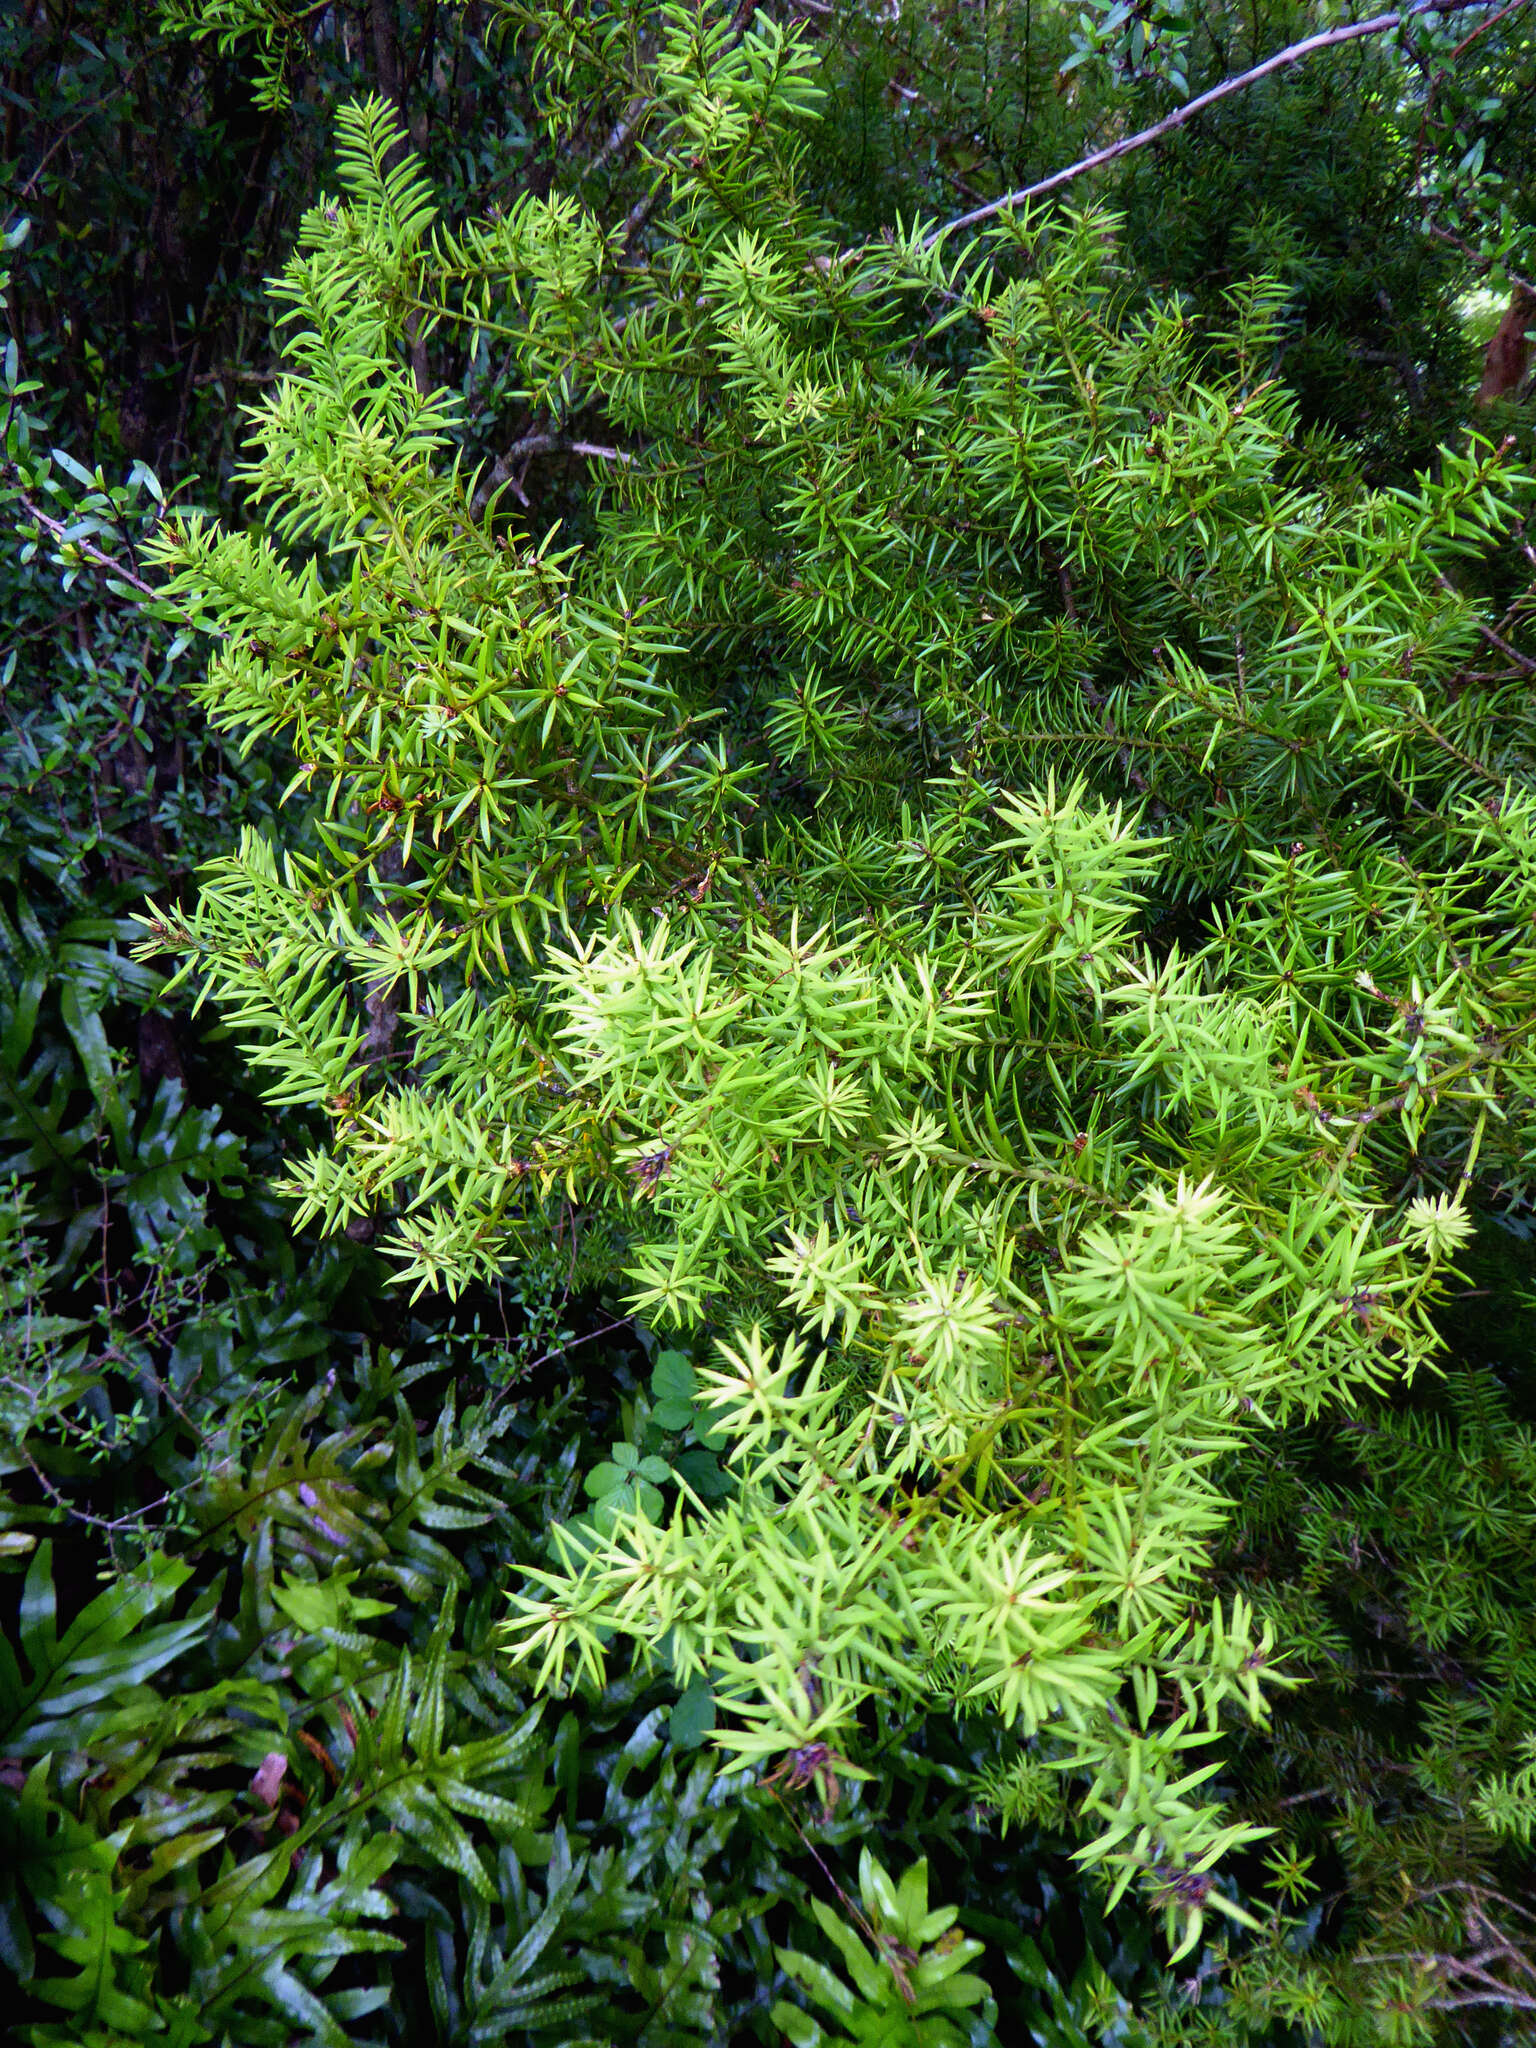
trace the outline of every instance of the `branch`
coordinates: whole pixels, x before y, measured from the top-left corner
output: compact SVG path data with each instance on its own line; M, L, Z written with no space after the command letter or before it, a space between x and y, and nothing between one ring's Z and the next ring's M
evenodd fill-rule
M1454 247L1466 258L1477 275L1485 276L1496 267L1494 258L1481 252L1463 237L1431 220L1427 224L1427 231L1434 238ZM1536 294L1536 282L1500 262L1498 269L1513 287Z
M69 138L94 115L106 107L124 92L147 60L141 55L102 97L90 104L56 136L19 190L18 199L25 200L32 194L51 159Z
M1014 191L941 226L925 238L924 247L929 249L949 234L1058 189L1090 171L1144 147L1171 133L1217 102L1322 49L1389 32L1411 18L1429 14L1457 13L1494 5L1496 0L1418 0L1418 4L1317 33L1285 48L1245 72L1232 76L1147 128L1104 147L1029 186Z
M263 385L275 383L282 372L276 369L267 370L235 367L199 373L194 376L192 381L197 388L205 388L223 383L236 382Z
M570 453L623 465L629 465L635 459L631 452L582 440L567 440L558 434L550 432L527 435L513 444L504 452L501 461L509 466L520 459L546 453Z
M583 176L596 175L625 148L637 124L652 103L640 95L632 100L623 119L614 126L607 141L584 169Z
M1483 620L1474 618L1476 629L1482 638L1504 655L1526 674L1536 674L1536 661L1523 654ZM1451 596L1461 601L1466 594L1458 590L1442 572L1435 571L1436 583Z
M489 473L473 494L472 509L476 516L482 513L494 494L508 484L520 503L526 507L530 502L522 488L528 462L535 456L545 454L573 454L626 467L636 460L633 452L584 440L571 440L554 431L538 431L522 437L497 456Z
M62 545L72 548L87 560L120 578L143 597L157 599L161 594L125 564L95 547L92 543L71 533L67 525L51 517L24 491L17 491L16 499L29 518Z
M1523 4L1525 0L1506 0L1506 4L1502 5L1492 17L1478 25L1450 52L1448 62L1455 63L1470 45L1506 16Z

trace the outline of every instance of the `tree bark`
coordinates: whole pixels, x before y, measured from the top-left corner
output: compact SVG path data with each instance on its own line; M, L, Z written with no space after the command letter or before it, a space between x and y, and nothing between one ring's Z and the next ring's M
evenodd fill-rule
M1528 330L1536 326L1536 291L1523 284L1514 287L1510 302L1485 352L1482 378L1476 396L1478 408L1487 408L1502 398L1516 394L1525 381L1531 365L1532 339Z

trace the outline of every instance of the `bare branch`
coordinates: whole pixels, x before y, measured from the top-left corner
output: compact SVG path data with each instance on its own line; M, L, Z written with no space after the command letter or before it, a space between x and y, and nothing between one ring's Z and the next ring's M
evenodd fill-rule
M1536 661L1525 655L1507 641L1492 627L1480 619L1475 619L1473 623L1482 638L1504 655L1526 674L1536 674ZM1443 573L1436 571L1435 576L1436 583L1454 598L1460 599L1464 597Z
M509 468L518 460L543 453L570 453L623 465L629 465L635 458L631 452L582 440L568 440L555 432L529 434L511 445L499 460Z
M1424 15L1474 11L1477 6L1493 6L1496 0L1418 0L1418 4L1316 33L1280 51L1245 72L1230 77L1144 130L1108 145L1026 187L1014 191L941 226L926 238L924 247L932 247L947 235L1051 192L1112 161L1143 148L1184 125L1212 105L1323 49L1390 32L1407 20Z
M50 517L25 491L16 493L17 504L23 507L28 518L62 545L72 548L86 560L116 576L145 598L156 598L161 594L126 564L95 547L90 541L72 534L66 524Z
M650 102L643 97L637 97L631 101L624 117L612 130L607 141L584 169L583 176L590 176L599 173L625 148L638 121L648 109Z

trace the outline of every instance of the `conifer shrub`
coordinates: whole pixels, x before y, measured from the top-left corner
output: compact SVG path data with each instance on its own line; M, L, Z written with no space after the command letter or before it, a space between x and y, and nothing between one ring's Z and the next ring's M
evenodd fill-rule
M1524 620L1469 593L1530 488L1500 447L1475 441L1406 491L1364 490L1342 445L1305 433L1275 367L1279 290L1251 282L1208 327L1131 289L1106 213L1002 214L972 239L911 219L856 247L804 196L819 95L812 52L781 26L663 6L649 44L538 9L546 118L557 138L606 64L631 92L646 197L611 220L560 194L449 224L379 101L342 114L339 193L314 209L276 290L292 367L255 411L245 486L264 530L179 521L155 543L170 603L215 638L202 702L221 731L290 745L319 850L300 855L253 831L209 870L195 910L159 909L149 936L243 1036L272 1100L323 1113L332 1135L288 1176L300 1219L370 1229L409 1287L464 1286L561 1247L573 1279L618 1270L629 1310L677 1347L626 1447L512 1594L504 1647L544 1690L599 1683L617 1656L665 1667L725 1755L838 1803L872 1717L969 1708L1012 1732L1015 1811L1072 1797L1088 1862L1149 1894L1187 1947L1212 1909L1243 1917L1215 1873L1256 1832L1208 1794L1224 1717L1264 1717L1289 1645L1243 1596L1204 1584L1234 1451L1433 1368L1432 1307L1471 1228L1469 1198L1526 1199L1536 832ZM498 480L457 452L505 359L554 444L590 461L593 534L579 547L522 525ZM460 365L454 387L421 388L411 351L420 333Z

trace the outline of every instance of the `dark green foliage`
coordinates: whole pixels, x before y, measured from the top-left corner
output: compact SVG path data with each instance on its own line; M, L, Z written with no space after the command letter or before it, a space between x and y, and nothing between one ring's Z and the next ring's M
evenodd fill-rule
M925 1844L943 1856L950 1883L995 1914L1017 1876L976 1871L954 1747L926 1767L915 1754L903 1814L882 1788L869 1807L824 1830L818 1860L776 1802L667 1741L665 1710L625 1683L561 1709L530 1707L499 1678L489 1636L501 1605L487 1573L534 1551L551 1509L569 1508L575 1475L566 1403L534 1417L502 1402L443 1416L426 1446L409 1407L444 1387L441 1364L363 1357L346 1382L329 1376L200 1480L192 1478L180 1558L153 1556L99 1592L66 1628L54 1624L54 1551L33 1551L0 1706L10 1771L0 1791L7 1874L0 1939L38 2012L34 2043L303 2040L692 2044L739 2037L775 2041L766 2008L804 1978L816 1923L792 1927L807 1894L835 1907L839 1845L880 1824L902 1866ZM878 1986L870 2010L906 2010ZM788 1936L787 1982L772 1956Z
M1126 214L1126 246L1144 286L1218 316L1229 288L1259 274L1285 285L1288 311L1275 363L1301 403L1303 420L1347 434L1372 480L1405 480L1460 430L1476 355L1459 302L1470 281L1530 273L1533 43L1518 9L1502 22L1415 25L1406 91L1400 53L1368 41L1274 74L1141 153L1108 167L1094 189ZM817 27L835 80L812 176L851 230L879 232L880 208L958 213L1047 174L1119 133L1148 126L1189 98L1316 30L1317 17L1285 0L1237 12L1146 5L1061 12L1036 6L880 10L872 21L840 9ZM1156 26L1167 38L1161 60L1131 44ZM1082 29L1094 14L1102 18L1086 70ZM1057 72L1075 43L1073 69Z
M73 2033L38 2032L36 2040L137 2038L159 2022L180 2039L284 2040L292 2023L317 2040L409 2040L430 2009L448 2039L565 2040L578 2013L599 2006L602 2037L696 2040L711 2008L715 1947L733 1928L698 1925L703 1872L741 1817L706 1763L677 1767L660 1758L659 1709L637 1724L625 1694L556 1726L509 1692L486 1655L495 1602L486 1562L526 1552L572 1466L558 1451L559 1408L531 1431L508 1404L455 1419L451 1397L427 1445L404 1398L423 1373L366 1357L349 1398L329 1374L260 1436L224 1439L217 1462L187 1481L181 1558L151 1555L56 1634L51 1546L35 1549L21 1596L17 1660L2 1670L5 1754L16 1761L4 1822L12 1843L6 1953L39 2004L64 2009ZM32 1953L37 1939L77 1967L56 1978ZM169 1942L181 1956L182 1991L162 1992ZM602 1757L601 1813L592 1818L585 1785ZM344 1958L373 1957L365 1990ZM672 1905L657 1910L664 1866ZM624 1716L607 1754L600 1734Z
M10 286L11 323L32 373L48 378L62 435L108 463L141 459L171 475L197 473L211 496L225 486L240 434L240 408L268 382L274 357L261 281L281 258L330 152L333 106L348 93L379 89L397 109L443 179L490 201L520 175L529 157L514 51L491 35L487 8L385 0L299 12L296 35L281 34L291 92L283 108L267 104L251 41L236 37L227 55L212 34L218 11L198 6L182 33L176 8L145 0L26 0L0 18L0 72L7 104L0 154L0 207L33 223Z
M1272 1740L1243 1758L1246 1797L1300 1857L1343 1942L1340 1958L1318 1972L1329 2002L1344 2011L1377 2001L1396 1972L1377 1955L1440 1958L1417 1996L1431 2008L1515 2005L1536 1998L1531 1902L1531 1736L1536 1727L1536 1435L1531 1426L1529 1366L1455 1364L1444 1387L1354 1421L1291 1437L1236 1479L1244 1509L1227 1565L1264 1609L1281 1614L1307 1684L1280 1710ZM1512 1261L1491 1232L1477 1263L1509 1284ZM1264 2014L1263 1971L1250 1966L1253 2017ZM1468 1331L1473 1358L1487 1349Z
M1350 438L1371 480L1406 480L1457 435L1476 376L1475 352L1456 304L1466 278L1457 252L1424 232L1416 199L1412 117L1403 113L1400 64L1377 47L1365 44L1322 66L1283 72L1219 107L1155 151L1128 161L1116 185L1137 267L1159 289L1179 291L1195 308L1214 312L1233 283L1260 273L1280 279L1287 289L1286 317L1272 367L1297 395L1305 425L1326 425ZM1269 9L1242 33L1235 48L1201 49L1190 80L1194 91L1304 32L1301 10ZM1155 119L1159 104L1143 95L1132 118Z
M1090 132L1092 111L1061 90L1059 68L1069 49L1068 17L1052 8L1031 5L975 8L949 0L926 8L835 8L829 21L812 24L828 79L827 105L813 163L807 168L811 189L854 239L879 234L892 218L940 209L954 214L1074 160Z
M80 1872L47 1837L49 1768L21 1787L13 1824L35 1853L14 1872L56 1929L51 1944L86 1966L77 1981L32 1980L33 1997L70 2011L87 2039L141 2034L160 2005L143 1953L171 1920L190 1973L190 1988L159 2014L190 2041L233 2027L240 2038L275 2038L267 2012L299 2019L326 2042L347 2038L343 2026L387 2002L388 1991L338 1997L329 2016L314 1992L344 1955L398 1950L377 1924L393 1910L379 1884L399 1853L454 1874L482 1893L491 1885L453 1808L465 1803L501 1837L529 1845L541 1798L519 1778L534 1744L526 1725L485 1738L486 1698L448 1653L452 1598L415 1671L410 1655L345 1626L353 1617L333 1598L333 1626L283 1635L272 1564L281 1510L267 1522L250 1519L241 1624L219 1626L207 1597L176 1628L130 1632L135 1611L116 1587L100 1594L53 1657L27 1614L51 1601L48 1548L38 1550L23 1598L22 1649L41 1673L62 1662L68 1706L84 1695L93 1709L67 1723L12 1717L7 1746L21 1756L57 1751L56 1796L74 1811L72 1789L84 1786L93 1835L66 1829ZM314 1471L323 1510L336 1514L334 1461L323 1449L296 1468ZM175 1709L140 1683L180 1652ZM326 1704L310 1707L301 1685L316 1661L329 1667ZM189 1574L189 1565L149 1565L161 1601ZM83 1900L76 1878L104 1864L117 1889L98 1883ZM283 1685L280 1658L304 1654L298 1691ZM136 1960L106 1969L87 1961L114 1948ZM196 1662L230 1675L196 1683ZM481 1781L473 1795L461 1783L467 1768ZM88 1678L76 1665L92 1650Z

